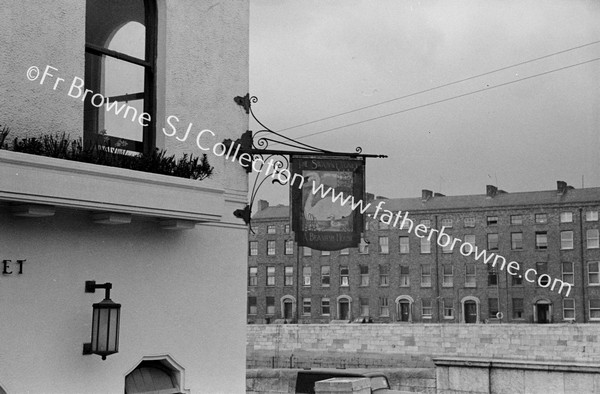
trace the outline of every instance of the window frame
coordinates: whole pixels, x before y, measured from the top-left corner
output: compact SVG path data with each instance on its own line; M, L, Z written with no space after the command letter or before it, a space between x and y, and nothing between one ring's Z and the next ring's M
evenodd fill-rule
M96 137L103 128L100 124L90 125L95 116L97 121L99 111L103 111L103 106L98 108L91 104L92 95L86 95L85 99L83 116L84 120L84 130L90 130L83 133L84 143L100 144L104 141L108 141L113 147L121 141L127 142L126 150L139 153L152 153L157 145L156 117L157 113L156 97L157 93L156 82L157 39L158 23L156 2L144 0L144 24L145 34L144 39L145 43L145 60L89 42L85 36L85 55L97 56L105 56L137 66L143 67L144 77L143 106L142 112L150 115L146 126L142 126L142 142L112 136L104 136L103 140ZM105 81L105 65L94 67L88 63L87 56L85 56L86 69L95 70L93 75L86 73L84 77L84 88L105 95L100 91L95 91L92 80L93 77L100 81ZM104 97L111 102L119 102L126 101L127 97L139 94L135 93L112 97ZM123 26L133 21L128 21L120 26L116 26L113 35ZM85 29L87 36L88 23L86 11ZM117 97L123 99L117 101ZM89 115L90 111L94 114Z
M258 267L256 266L252 266L248 267L248 286L252 287L257 286L258 286Z
M275 256L276 254L276 241L274 240L267 240L267 256Z
M399 254L409 254L410 252L410 240L408 236L399 236Z
M538 250L547 250L548 248L548 236L547 231L536 231L535 234L535 249ZM540 240L542 236L545 238L545 242L540 242Z
M410 287L410 266L406 266L402 265L398 267L400 272L399 277L399 287Z
M586 249L596 249L600 248L600 230L598 229L593 228L591 229L587 229L586 232ZM595 236L590 236L590 234L594 234L595 232ZM592 242L589 241L593 241L593 244ZM592 244L590 247L591 242Z
M600 262L598 261L588 261L587 264L587 270L588 286L600 286ZM597 265L594 271L593 272L590 266L593 264ZM596 275L596 280L594 281L591 280L591 276L592 274Z
M387 236L379 236L379 253L382 254L389 254L389 237Z
M572 230L563 230L565 231L560 231L560 250L570 250L574 249L574 231ZM564 237L564 236L569 234L570 232L570 248L569 245L569 239Z

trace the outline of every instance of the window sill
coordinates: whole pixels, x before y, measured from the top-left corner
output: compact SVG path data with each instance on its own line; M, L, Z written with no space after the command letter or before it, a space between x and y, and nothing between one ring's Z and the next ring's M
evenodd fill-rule
M452 288L453 286L453 284L442 284L442 287L445 288Z
M94 212L113 212L161 218L186 220L196 222L218 222L222 220L225 209L226 200L236 203L244 203L246 197L243 193L227 196L222 186L212 179L199 181L131 170L33 155L4 150L0 150L0 200L23 204L37 204L55 206L69 209L86 210Z

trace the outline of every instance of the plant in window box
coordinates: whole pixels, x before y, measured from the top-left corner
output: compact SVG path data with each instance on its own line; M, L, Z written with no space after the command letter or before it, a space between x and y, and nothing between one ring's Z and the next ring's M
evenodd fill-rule
M96 164L178 177L197 180L202 180L211 176L214 169L209 163L206 154L196 156L184 154L179 160L175 159L175 155L167 156L166 151L157 148L149 154L145 153L130 155L124 147L127 143L123 141L116 141L113 147L104 130L98 134L98 139L94 142L84 145L80 137L72 141L66 133L47 134L37 137L14 138L11 147L3 143L10 130L5 127L0 132L0 149L5 149L17 152Z

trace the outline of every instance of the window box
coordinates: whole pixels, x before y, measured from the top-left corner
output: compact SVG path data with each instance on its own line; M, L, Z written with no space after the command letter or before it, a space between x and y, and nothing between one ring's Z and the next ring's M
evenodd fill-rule
M225 211L225 192L218 182L208 179L200 181L118 168L8 151L0 149L0 200L24 204L40 204L100 212L115 212L169 219L187 220L195 222L220 221ZM243 204L246 197L244 193L227 196L228 202Z

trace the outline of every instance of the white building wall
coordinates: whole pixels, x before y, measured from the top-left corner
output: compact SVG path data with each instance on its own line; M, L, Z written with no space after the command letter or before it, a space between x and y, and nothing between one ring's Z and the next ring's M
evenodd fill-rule
M57 205L55 216L47 218L25 218L12 216L10 206L23 197L10 198L11 190L0 191L0 260L26 259L22 274L0 275L0 361L0 387L11 393L123 393L125 375L146 356L169 355L185 369L185 388L194 393L240 393L245 391L245 344L247 228L231 212L244 206L248 177L240 166L206 152L215 172L209 185L222 191L213 201L222 215L215 223L197 225L193 230L169 231L159 228L156 217L134 215L132 224L111 226L92 223L90 211L73 209L75 204ZM216 3L188 0L158 0L157 128L158 146L173 154L201 154L194 133L185 142L161 134L167 115L178 115L183 132L191 121L195 132L207 128L217 135L204 141L209 146L226 138L237 139L248 127L248 116L232 99L248 91L248 1L229 0ZM53 90L53 84L27 80L29 66L54 66L53 74L67 81L84 76L85 0L34 1L6 0L0 8L0 124L11 128L10 138L66 131L73 137L82 136L83 102L68 95L68 84ZM113 283L112 300L122 304L120 351L104 360L94 355L82 355L82 345L90 339L91 305L103 299L104 292L84 293L85 280ZM65 188L78 188L66 179Z

